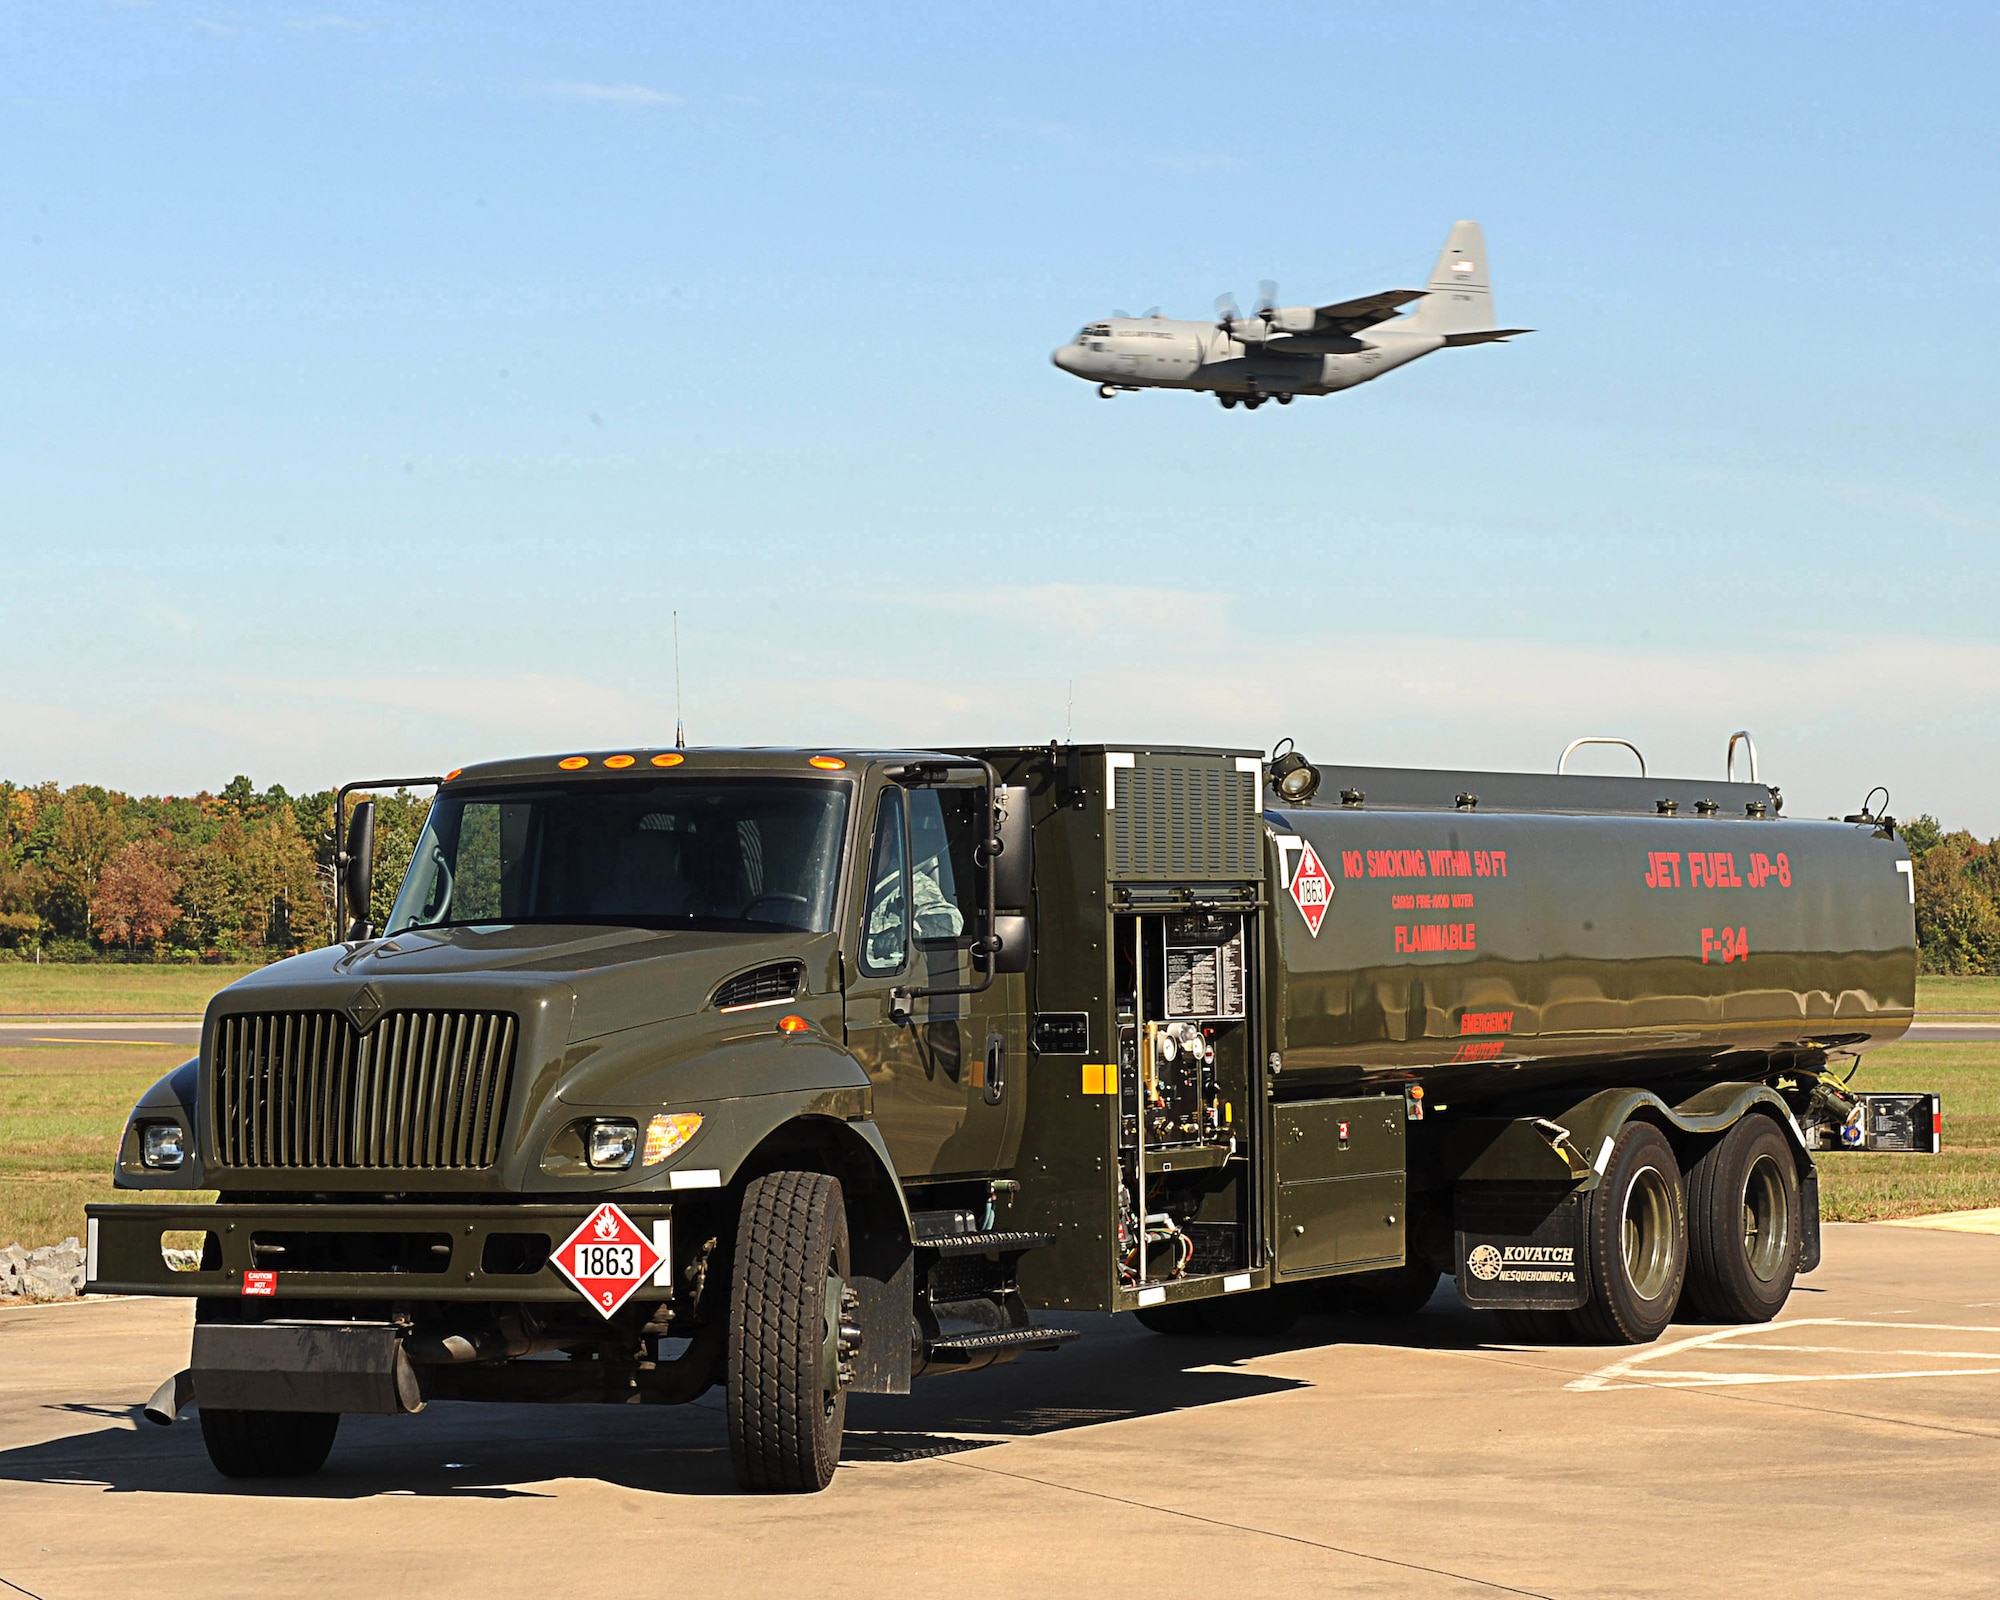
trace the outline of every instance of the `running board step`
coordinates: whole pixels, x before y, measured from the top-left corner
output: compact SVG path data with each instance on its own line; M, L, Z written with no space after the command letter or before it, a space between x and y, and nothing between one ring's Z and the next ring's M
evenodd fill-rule
M914 1242L918 1248L934 1252L941 1257L1015 1253L1043 1247L1054 1243L1055 1236L1047 1233L1023 1231L992 1231L941 1234L926 1236L920 1232Z
M1023 1327L947 1336L927 1344L926 1353L932 1359L974 1356L1003 1351L1052 1350L1081 1337L1080 1330L1032 1325Z

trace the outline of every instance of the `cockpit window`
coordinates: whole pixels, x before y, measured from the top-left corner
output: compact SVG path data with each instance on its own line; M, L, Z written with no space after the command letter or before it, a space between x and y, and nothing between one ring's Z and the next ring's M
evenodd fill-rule
M531 923L572 923L753 932L781 929L822 932L831 926L850 788L843 783L782 779L685 779L603 782L441 797L434 805L387 925L388 934L429 927Z
M1107 322L1089 325L1083 329L1080 337L1105 337L1110 335L1111 330Z

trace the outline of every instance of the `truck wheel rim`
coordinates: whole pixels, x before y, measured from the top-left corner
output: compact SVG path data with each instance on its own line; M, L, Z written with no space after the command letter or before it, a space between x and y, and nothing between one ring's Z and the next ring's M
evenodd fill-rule
M1645 1167L1635 1174L1627 1191L1622 1228L1623 1263L1629 1283L1641 1300L1656 1300L1664 1293L1672 1274L1674 1245L1673 1208L1666 1181L1657 1168Z
M1743 1237L1746 1259L1752 1273L1762 1282L1774 1282L1781 1273L1790 1244L1790 1209L1787 1204L1781 1175L1774 1159L1766 1154L1754 1163L1747 1178L1743 1204Z

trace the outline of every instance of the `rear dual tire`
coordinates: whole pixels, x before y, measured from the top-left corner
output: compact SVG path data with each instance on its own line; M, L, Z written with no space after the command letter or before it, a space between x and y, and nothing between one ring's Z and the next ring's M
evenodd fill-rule
M1769 1116L1754 1114L1742 1118L1691 1165L1686 1179L1690 1253L1683 1314L1690 1320L1740 1324L1770 1321L1783 1307L1796 1280L1803 1234L1797 1160L1784 1130Z

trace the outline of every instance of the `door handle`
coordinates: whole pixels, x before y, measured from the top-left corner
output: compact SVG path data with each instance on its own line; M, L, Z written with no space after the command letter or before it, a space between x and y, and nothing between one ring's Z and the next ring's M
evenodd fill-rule
M1005 1038L1003 1034L996 1032L988 1034L985 1045L985 1068L984 1099L990 1105L998 1105L1002 1101L1005 1085Z

